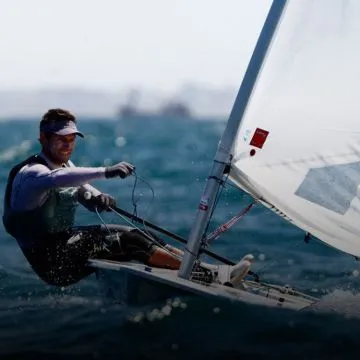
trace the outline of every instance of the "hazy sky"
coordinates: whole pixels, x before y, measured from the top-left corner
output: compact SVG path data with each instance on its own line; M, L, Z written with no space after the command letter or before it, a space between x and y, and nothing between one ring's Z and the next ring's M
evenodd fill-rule
M271 2L269 0L98 0L2 0L0 15L0 89L34 89L48 87L79 87L114 90L138 85L161 90L173 90L185 83L198 83L215 87L238 86Z

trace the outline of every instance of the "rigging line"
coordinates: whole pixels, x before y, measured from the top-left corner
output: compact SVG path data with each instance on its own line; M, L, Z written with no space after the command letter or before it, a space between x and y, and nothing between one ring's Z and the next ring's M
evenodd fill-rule
M134 184L133 185L132 194L131 198L133 207L134 208L133 213L134 216L137 216L137 202L135 200L135 191L137 183L138 177L135 171L133 171L133 175L135 178Z
M148 212L151 207L154 200L155 195L154 190L150 183L146 181L146 179L138 175L134 172L134 177L135 175L136 179L134 183L132 194L132 200L134 197L136 186L138 178L140 180L147 185L150 190L151 190L152 194L151 200L149 205L145 212L145 214L146 216ZM146 234L154 240L152 236L145 223L145 217L142 217L143 223L142 221ZM134 216L137 217L137 212L134 208ZM135 209L137 205L133 203Z
M145 222L147 226L167 236L184 244L188 243L186 242L188 241L176 234L166 230L150 222L145 220L138 217L134 218L132 214L118 207L116 207L112 208L113 212L114 210L120 214L125 216L130 219L139 223L143 223L143 221ZM230 265L234 265L237 264L233 261L215 253L206 249L201 249L201 252L225 264Z
M135 192L136 186L138 179L142 180L143 182L147 184L152 192L152 197L151 204L154 198L154 193L153 189L149 183L141 177L139 176L134 172L135 179L132 191L132 203L134 207L134 212L132 216L132 218L137 216L137 201L135 201ZM144 235L148 237L148 239L160 247L161 247L168 252L170 251L167 249L159 243L154 238L149 232L147 229L146 233L135 225L134 222L131 222L124 218L120 215L118 213L118 216L122 217L124 221L131 225ZM100 220L105 227L109 234L111 235L111 232L107 225L101 216L96 206L95 210ZM146 228L145 222L144 224L145 228ZM110 208L112 211L114 210Z
M131 198L133 207L133 213L132 217L129 218L132 219L135 217L138 217L137 210L137 202L138 202L140 198L139 196L137 200L135 200L135 192L137 185L138 179L140 178L134 170L132 174L135 178L135 180L133 185ZM132 225L134 222L135 221L132 221Z
M142 234L156 245L163 249L164 250L168 253L175 257L179 260L181 260L181 257L178 255L172 252L167 248L159 242L150 234L149 234L145 232L137 226L120 214L116 209L112 208L111 209L112 211L126 222L131 225L132 225L132 227L136 229Z
M152 201L154 197L154 192L150 184L145 181L142 177L138 176L136 172L132 173L135 177L135 181L133 186L132 195L132 203L134 208L133 212L133 216L137 217L137 204L134 200L134 196L138 179L142 180L143 182L147 184L152 191L152 196L153 194ZM145 231L149 238L150 238L155 244L156 240L147 229L146 226L143 220L143 224L145 228ZM138 231L142 232L142 230L135 225L133 220L133 225ZM118 214L123 220L127 221L125 218ZM138 201L140 198L139 196Z
M203 252L217 260L218 260L228 265L234 265L236 264L232 261L228 259L222 257L203 248L202 252ZM175 257L179 260L182 261L182 257L172 252L167 248L160 243L158 243L155 238L154 240L150 235L150 239L152 241L158 246L164 250L168 253ZM115 209L111 208L111 210L126 222L127 222L132 225L134 225L132 223L123 216L117 210L124 212L126 212L124 210L115 208ZM249 276L253 276L256 282L260 281L259 275L250 270L249 269L248 274ZM145 236L149 236L149 235L144 232L139 228L135 226L134 227ZM186 243L185 239L182 241ZM174 235L176 234L171 234Z
M235 265L235 263L228 259L222 257L205 249L204 248L202 252L203 252L212 257L229 265ZM176 258L181 262L183 258L179 255L172 252L167 248L160 243L158 243L154 238L148 239L154 242L154 243L165 251L170 254ZM253 276L255 282L260 282L260 279L258 274L250 270L249 269L248 274L249 276ZM133 224L129 221L116 210L119 210L124 211L120 209L112 209L111 207L111 210L126 222ZM145 236L149 236L145 233L139 228L135 226L135 228Z
M95 210L95 211L97 215L107 231L108 231L109 234L111 234L111 232L107 225L101 216L98 210L98 208L96 205Z
M205 247L208 245L206 240L207 236L206 235L208 231L212 217L214 213L216 207L218 203L224 188L229 175L227 173L225 180L221 179L216 179L219 181L220 185L220 186L217 192L213 208L212 209L211 213L204 232L203 234L202 241L202 246L206 246Z
M145 214L147 214L149 210L152 206L154 200L155 194L154 190L150 183L143 177L142 176L138 176L138 177L142 182L146 184L151 191L152 195L151 197L150 204L145 211Z
M206 237L206 240L208 244L212 242L218 238L221 234L227 231L238 221L247 214L256 203L255 201L254 201L244 208L241 212L234 216L226 222L218 227L210 234Z

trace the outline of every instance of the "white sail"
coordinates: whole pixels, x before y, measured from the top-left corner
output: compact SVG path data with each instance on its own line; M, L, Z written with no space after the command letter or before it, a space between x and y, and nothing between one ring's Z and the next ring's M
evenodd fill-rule
M232 164L231 179L242 188L275 208L295 224L333 247L356 256L360 255L360 0L289 0L238 131L233 150L234 157Z

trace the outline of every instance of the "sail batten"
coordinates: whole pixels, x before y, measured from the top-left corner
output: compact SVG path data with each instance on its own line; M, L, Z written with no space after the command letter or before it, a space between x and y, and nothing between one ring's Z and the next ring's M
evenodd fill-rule
M329 245L349 254L360 256L360 65L360 3L356 0L289 0L243 118L234 144L231 177L236 184L259 199L263 199L287 216L297 226L309 232Z

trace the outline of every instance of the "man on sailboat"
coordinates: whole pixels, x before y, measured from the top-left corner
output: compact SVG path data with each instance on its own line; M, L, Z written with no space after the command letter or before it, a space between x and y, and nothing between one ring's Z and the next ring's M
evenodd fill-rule
M98 179L124 178L130 176L135 169L133 165L123 161L109 167L76 167L70 160L76 141L76 136L85 137L77 128L75 115L68 111L60 108L47 111L40 122L40 135L39 140L42 148L40 153L32 156L12 168L9 174L5 195L3 221L5 228L17 241L25 256L38 276L47 283L58 286L70 285L89 275L94 270L87 265L88 258L99 257L117 260L137 260L151 266L178 269L180 265L179 257L167 249L174 249L156 237L154 242L134 228L116 225L74 226L75 211L79 203L91 211L108 211L115 206L115 199L91 186L88 182Z

